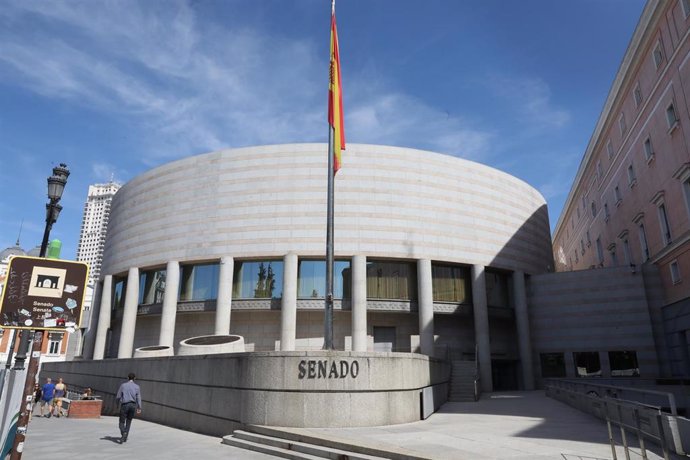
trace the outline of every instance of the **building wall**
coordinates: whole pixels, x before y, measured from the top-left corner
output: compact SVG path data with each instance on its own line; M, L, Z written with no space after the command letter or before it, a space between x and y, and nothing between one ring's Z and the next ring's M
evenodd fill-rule
M632 351L636 353L641 377L653 378L659 375L659 358L655 345L643 276L640 272L633 273L625 267L535 275L530 277L528 285L528 298L532 345L534 357L536 378L541 380L540 353L564 353L567 377L575 377L574 352L599 352L603 377L611 377L608 359L608 351Z
M620 266L645 263L657 265L664 287L665 303L669 304L690 297L690 283L681 281L690 274L690 208L687 194L690 190L690 157L689 142L690 126L688 93L690 82L690 16L686 16L680 1L650 1L644 11L600 117L555 230L553 242L557 271L578 270L596 266ZM662 203L665 208L670 231L670 240L665 240L659 208ZM679 122L670 125L667 119L667 109L671 103L675 109ZM672 283L670 265L673 261L678 264L681 280ZM649 255L645 255L639 234L639 225L644 225ZM663 56L658 67L653 57L658 46ZM627 238L631 257L626 257L623 247ZM603 260L598 256L597 238L603 250ZM628 169L632 165L635 179L629 180ZM651 146L651 156L644 145L648 139ZM626 122L621 130L621 116ZM592 203L597 209L592 213ZM609 155L609 143L613 155Z
M162 266L168 261L214 260L226 255L241 258L282 256L292 251L304 256L323 256L326 215L326 146L322 144L294 144L226 150L187 158L155 168L135 178L120 189L113 200L102 269L103 274L123 274L131 265L142 268ZM404 148L350 144L335 186L335 256L363 254L368 256L413 259L421 258L475 264L540 273L552 268L548 218L544 199L535 189L518 179L489 167L446 155Z

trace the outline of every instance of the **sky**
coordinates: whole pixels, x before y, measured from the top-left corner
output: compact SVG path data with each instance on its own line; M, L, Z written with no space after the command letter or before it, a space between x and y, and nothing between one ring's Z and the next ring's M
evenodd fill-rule
M0 13L0 249L14 245L22 226L21 245L26 250L40 244L45 226L46 180L55 165L66 162L71 172L61 203L63 210L50 236L62 240L62 259L75 259L83 210L89 184L117 181L124 183L147 170L176 159L225 148L281 143L326 142L330 0L55 1L4 0ZM620 63L644 7L644 0L337 0L337 12L347 142L390 145L431 150L483 163L518 177L539 190L547 201L552 229L557 220Z

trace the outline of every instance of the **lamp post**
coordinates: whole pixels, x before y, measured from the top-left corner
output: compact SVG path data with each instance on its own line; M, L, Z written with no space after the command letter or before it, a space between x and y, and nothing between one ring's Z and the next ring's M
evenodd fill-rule
M30 402L33 395L33 390L39 363L43 335L43 331L25 331L21 338L19 350L16 357L17 367L22 368L26 358L30 337L33 336L33 344L29 361L24 389L11 458L13 460L21 459L31 408ZM70 172L65 163L61 163L53 169L53 174L47 180L49 201L46 205L46 224L39 257L45 257L49 237L52 226L57 220L62 207L58 204L61 199Z

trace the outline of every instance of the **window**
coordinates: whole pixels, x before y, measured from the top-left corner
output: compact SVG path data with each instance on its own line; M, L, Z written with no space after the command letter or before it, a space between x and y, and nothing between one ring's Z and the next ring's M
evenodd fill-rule
M609 211L608 204L606 203L604 203L604 213L605 221L608 221L610 217L610 213Z
M632 257L629 242L630 241L626 238L622 240L623 242L623 250L626 263L626 264L630 265L634 264Z
M645 262L649 259L649 251L647 243L646 233L645 228L643 223L640 223L638 227L639 236L642 254L642 261Z
M300 260L298 267L298 291L297 295L299 299L318 298L325 299L326 281L326 262L323 260ZM337 299L350 298L351 274L350 261L344 260L335 260L334 267L333 297Z
M606 147L609 160L613 158L614 154L614 150L610 140L609 140Z
M179 300L184 301L197 301L215 299L217 298L218 287L219 265L217 262L212 264L182 265L181 270L179 296Z
M127 286L126 278L114 278L113 281L114 286L113 290L112 305L112 309L115 310L124 308L124 294L126 290L126 284Z
M140 274L139 295L139 304L158 304L163 302L163 297L165 288L166 270L159 270L145 271Z
M432 278L433 300L441 302L450 302L471 304L471 275L469 267L457 265L435 264L432 264Z
M643 146L644 152L647 162L651 161L654 156L654 152L650 138L648 138L644 141Z
M590 232L588 229L586 232L586 236L587 246L589 247L591 245L591 241Z
M600 178L603 178L603 170L602 165L600 159L597 163L597 173Z
M662 49L661 42L658 42L653 52L653 58L655 66L655 68L659 68L664 59L663 51Z
M667 122L669 129L673 129L678 121L678 119L673 102L667 107L666 112Z
M596 238L596 245L598 260L599 264L603 266L604 260L604 254L602 244L600 238Z
M634 169L632 164L631 163L628 167L627 172L628 176L629 186L632 187L636 184L636 177Z
M595 202L592 202L591 205L592 216L595 217L596 217L597 211Z
M627 129L624 113L621 113L620 117L619 118L619 126L621 134L622 135L624 134Z
M485 273L486 281L487 306L491 307L510 308L511 306L512 292L512 283L510 283L510 277L507 273L494 271L487 269Z
M59 355L61 348L62 340L64 336L64 333L56 332L50 332L48 336L48 346L47 355Z
M664 203L662 203L657 206L658 212L661 232L662 234L662 238L664 245L668 245L672 242L671 237L667 214Z
M622 200L622 196L620 191L619 186L616 185L614 189L614 197L616 205L619 206Z
M416 264L405 262L377 261L367 261L367 299L374 299L403 300L417 300L417 287Z
M283 264L282 260L264 260L260 261L235 261L234 267L233 284L233 299L262 299L281 298L283 286Z
M584 241L581 239L580 243L581 247L581 254L583 254L583 256L585 252L585 248Z
M635 351L610 351L608 353L611 372L611 377L637 377L640 375L638 362Z
M690 213L690 179L686 179L683 183L683 188L686 204L686 208L689 215Z
M634 99L636 107L639 107L642 102L642 96L641 89L639 83L638 83L634 90Z
M592 376L601 377L601 366L598 352L574 352L573 355L575 367L575 372L577 377L594 377Z
M566 377L566 371L564 353L540 353L541 373L542 378L562 378Z
M681 281L681 276L679 266L677 260L675 260L671 262L669 266L670 270L672 283L675 285L680 283Z
M616 247L615 243L613 243L609 245L608 249L611 260L611 266L616 267L614 266L618 266L618 263L616 251Z
M576 249L574 252L575 258L575 262L578 263L579 263L579 259L578 254Z

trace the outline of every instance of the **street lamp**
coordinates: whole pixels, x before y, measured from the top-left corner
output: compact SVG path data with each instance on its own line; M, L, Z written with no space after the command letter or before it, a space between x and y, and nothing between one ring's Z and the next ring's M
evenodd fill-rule
M47 178L48 188L48 195L49 201L46 205L46 225L45 229L39 257L45 257L49 237L52 226L57 220L62 207L58 203L61 199L70 172L65 163L61 163L53 169L53 175Z
M30 336L33 336L33 343L31 357L29 361L19 417L11 456L11 460L21 460L23 445L29 418L29 405L24 403L30 401L38 369L39 359L43 334L41 331L25 330L21 337L15 364L15 368L23 368L29 346ZM61 163L53 168L53 175L47 178L49 201L46 205L46 224L39 257L45 257L50 233L52 226L57 220L62 208L58 203L62 196L70 172L65 163Z

